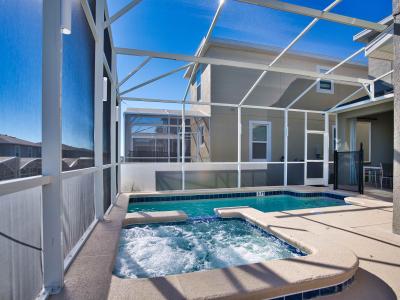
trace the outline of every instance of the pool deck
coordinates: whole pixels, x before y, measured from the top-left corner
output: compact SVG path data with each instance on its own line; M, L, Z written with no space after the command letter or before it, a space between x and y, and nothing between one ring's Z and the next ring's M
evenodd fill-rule
M392 215L391 192L374 189L368 189L365 196L354 195L353 205L270 213L264 214L267 219L275 220L274 224L284 223L286 228L279 229L289 235L304 232L318 236L341 247L348 248L354 252L358 258L360 267L356 274L354 284L342 293L324 297L323 299L400 299L400 236L391 233ZM122 222L125 217L129 194L122 194L116 204L107 217L108 221L99 223L69 269L65 277L65 287L60 295L51 297L57 299L105 299L109 296L119 295L113 299L141 299L142 290L138 291L133 290L126 294L118 294L118 289L112 285L112 270ZM182 298L178 291L170 288L168 280L161 282L150 281L154 284L150 288L164 299L175 299ZM331 189L321 188L299 187L287 187L286 190L292 190L308 192L326 191ZM240 286L241 280L240 276L234 278L234 282ZM257 190L268 190L265 188Z

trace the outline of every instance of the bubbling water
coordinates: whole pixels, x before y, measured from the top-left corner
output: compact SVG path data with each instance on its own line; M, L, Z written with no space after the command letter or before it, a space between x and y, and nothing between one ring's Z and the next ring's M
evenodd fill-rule
M269 260L289 258L303 255L302 252L275 237L260 230L241 220L208 220L206 221L192 221L180 224L161 224L131 227L122 230L119 251L116 261L114 272L117 276L125 278L147 278L205 270L247 264Z

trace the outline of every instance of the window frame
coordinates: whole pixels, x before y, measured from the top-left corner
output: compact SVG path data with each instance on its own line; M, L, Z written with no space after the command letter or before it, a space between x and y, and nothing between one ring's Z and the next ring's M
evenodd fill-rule
M249 161L260 162L269 162L271 161L272 151L272 140L271 136L272 130L272 124L270 121L250 120L249 123L249 140L248 138L249 144ZM263 125L267 127L267 137L265 142L255 141L253 139L253 131L254 125ZM266 144L266 158L264 159L257 159L253 158L253 144L255 143Z
M318 93L329 94L334 94L334 81L332 80L321 79L317 84L316 90ZM318 65L317 66L317 72L323 74L330 70L331 68L326 66ZM331 86L331 88L329 89L321 88L321 82L330 82Z

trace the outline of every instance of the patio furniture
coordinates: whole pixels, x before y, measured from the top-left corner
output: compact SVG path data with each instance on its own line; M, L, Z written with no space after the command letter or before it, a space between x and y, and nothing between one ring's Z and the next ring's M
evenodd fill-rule
M384 181L387 181L390 188L391 187L392 189L393 185L393 164L387 163L380 163L380 181L381 189L383 189L383 185Z
M363 177L364 182L367 182L366 179L368 176L368 183L372 184L376 184L375 185L376 188L378 184L378 176L380 176L381 172L381 166L364 166Z

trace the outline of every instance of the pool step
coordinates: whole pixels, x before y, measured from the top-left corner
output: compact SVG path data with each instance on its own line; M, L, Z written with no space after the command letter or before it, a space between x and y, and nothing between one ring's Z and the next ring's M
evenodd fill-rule
M177 210L167 211L145 212L140 212L126 213L125 218L123 221L123 226L126 226L136 224L149 224L154 223L177 222L182 222L187 221L188 217L185 212Z

